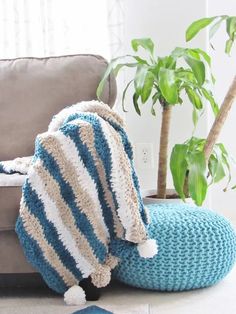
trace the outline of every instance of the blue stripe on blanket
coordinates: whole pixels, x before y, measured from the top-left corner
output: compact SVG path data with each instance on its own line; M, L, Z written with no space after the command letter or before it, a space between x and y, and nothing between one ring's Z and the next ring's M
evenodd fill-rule
M0 163L0 173L5 173L4 167L3 166L1 162Z
M40 247L34 239L28 235L24 228L22 218L18 217L15 228L16 231L19 236L19 239L23 249L28 261L40 272L48 286L54 290L59 293L64 293L68 288L65 284L63 280L55 269L48 263L44 257Z
M53 248L64 265L68 269L76 276L79 280L82 279L82 275L80 271L76 266L76 263L74 259L70 254L70 253L59 238L57 231L53 223L47 219L46 214L44 210L44 206L37 194L32 188L30 184L27 179L23 187L23 192L25 197L25 201L28 208L32 215L38 218L44 232L45 238L48 242Z
M75 196L71 187L63 178L60 169L58 165L52 156L38 143L39 146L37 148L38 152L38 156L42 161L45 168L51 175L56 181L59 185L62 197L67 204L70 208L76 222L76 225L80 231L84 234L88 241L95 254L100 262L104 262L107 254L107 249L100 241L95 235L93 227L89 221L84 213L78 207L76 203Z

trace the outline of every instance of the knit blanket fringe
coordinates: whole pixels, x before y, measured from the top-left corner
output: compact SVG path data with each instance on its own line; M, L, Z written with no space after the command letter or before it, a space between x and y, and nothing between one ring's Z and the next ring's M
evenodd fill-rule
M19 215L16 225L16 230L25 254L34 267L41 273L48 286L60 293L64 293L69 288L79 284L82 279L90 276L94 285L98 287L106 286L111 278L111 271L118 263L120 256L112 246L117 241L125 241L129 243L128 247L137 245L141 256L152 257L157 253L156 241L148 239L147 227L148 223L148 213L143 204L140 193L138 179L134 169L132 148L125 131L122 119L106 105L97 101L82 102L64 109L52 119L47 132L38 135L36 139L34 156L13 163L9 162L0 164L0 172L11 173L19 172L27 175L23 188Z

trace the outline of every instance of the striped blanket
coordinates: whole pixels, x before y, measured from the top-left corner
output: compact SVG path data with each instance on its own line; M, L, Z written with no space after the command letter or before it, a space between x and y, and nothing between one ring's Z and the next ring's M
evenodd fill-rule
M122 119L106 105L96 101L80 103L64 109L52 119L47 132L38 135L35 144L35 153L33 158L19 159L14 168L14 163L1 163L0 171L7 173L21 172L27 174L23 189L19 215L16 225L16 230L25 254L34 267L41 273L48 286L60 293L64 293L68 303L73 304L78 303L73 297L78 291L78 284L82 279L90 276L94 285L98 287L106 286L109 282L111 277L111 269L116 266L121 256L114 248L116 241L126 241L128 247L138 244L137 248L141 256L150 258L156 254L156 244L154 240L149 239L147 234L148 214L144 207L140 194L138 180L134 170L132 149L123 125ZM71 294L66 290L72 286Z

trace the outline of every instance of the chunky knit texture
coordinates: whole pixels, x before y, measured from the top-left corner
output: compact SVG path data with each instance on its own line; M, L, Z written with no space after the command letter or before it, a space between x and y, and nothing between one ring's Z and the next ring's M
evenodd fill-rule
M114 278L133 286L141 288L165 291L179 291L205 287L213 285L219 281L230 271L234 264L236 257L236 235L234 230L225 218L215 213L204 208L199 208L184 204L170 204L168 205L147 205L150 211L151 221L148 230L150 237L157 240L159 247L159 253L152 259L146 260L140 257L136 248L130 248L127 252L126 258L122 259L119 265L114 272ZM124 251L122 247L124 243L120 242L120 251Z
M70 287L77 285L79 281L90 276L94 285L98 287L106 286L109 282L111 277L111 269L115 267L118 261L115 251L111 254L110 244L117 239L122 239L133 245L142 243L148 240L146 212L143 205L140 194L138 180L134 170L132 149L123 126L121 118L106 105L96 101L80 103L62 110L52 121L49 127L48 132L38 135L34 154L23 189L20 211L16 226L16 230L22 246L28 259L41 274L49 286L59 293L63 293Z
M13 159L15 160L4 161L0 161L0 175L1 173L6 174L15 174L17 173L22 175L27 174L30 164L31 164L32 156L27 156L29 157L22 157Z

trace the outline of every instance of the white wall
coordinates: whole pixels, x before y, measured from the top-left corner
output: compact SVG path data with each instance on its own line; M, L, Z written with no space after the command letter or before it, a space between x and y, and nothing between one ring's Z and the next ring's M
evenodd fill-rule
M212 57L212 63L213 71L217 80L215 87L215 94L219 103L221 103L233 78L236 73L236 47L232 51L231 58L225 55L224 50L224 44L226 40L226 34L225 29L222 28L215 36L212 40L215 48L214 52L211 48L209 51ZM226 193L222 191L224 184L219 184L212 189L212 207L217 211L222 213L236 223L236 191L229 191ZM220 141L224 142L226 147L230 153L236 157L236 104L235 102L221 134ZM236 1L234 0L217 1L213 0L208 0L208 15L211 16L226 14L227 15L236 15ZM233 168L233 183L236 183L236 167Z

